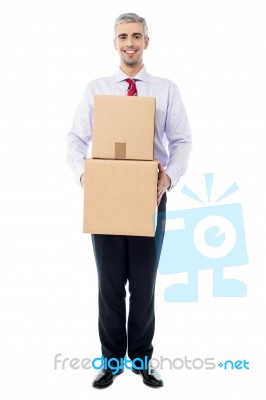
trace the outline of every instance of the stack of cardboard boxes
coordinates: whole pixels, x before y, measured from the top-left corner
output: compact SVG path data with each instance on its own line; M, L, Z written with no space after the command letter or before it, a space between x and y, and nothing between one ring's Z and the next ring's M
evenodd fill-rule
M94 99L93 131L92 138L92 159L85 159L84 206L84 233L148 236L155 236L156 221L158 162L153 160L154 148L155 98L151 97L96 95Z

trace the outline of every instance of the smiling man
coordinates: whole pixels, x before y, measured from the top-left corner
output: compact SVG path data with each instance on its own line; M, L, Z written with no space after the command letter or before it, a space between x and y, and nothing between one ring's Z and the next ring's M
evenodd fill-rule
M127 353L132 362L132 371L141 376L146 385L152 387L163 387L163 380L155 369L147 367L147 362L152 358L153 350L152 343L155 327L154 292L159 259L164 237L164 227L159 223L154 237L124 236L91 234L98 276L99 333L102 353L106 363L93 382L94 388L106 388L112 384L114 377L122 373L123 368L114 376L111 361L115 366L118 360L124 359ZM154 159L159 160L157 194L158 212L165 216L167 196L166 192L172 190L186 170L191 146L191 131L178 88L172 81L154 76L148 73L143 64L143 52L148 48L149 42L147 25L145 19L133 13L119 15L115 22L114 33L114 45L120 57L120 65L116 75L91 81L87 86L75 114L72 128L67 137L68 143L67 160L75 175L79 185L84 186L84 164L92 137L93 100L95 94L142 96L151 96L156 98L155 141L154 148ZM128 320L126 320L126 292L125 287L127 283L130 296L129 305Z

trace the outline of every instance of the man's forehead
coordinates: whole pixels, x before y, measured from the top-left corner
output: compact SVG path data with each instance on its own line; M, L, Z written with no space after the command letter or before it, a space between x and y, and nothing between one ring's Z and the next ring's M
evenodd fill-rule
M125 33L126 34L133 34L131 33L137 34L137 33L142 35L144 34L144 30L142 24L138 23L139 22L133 23L127 23L125 22L118 25L117 24L116 31L117 35Z

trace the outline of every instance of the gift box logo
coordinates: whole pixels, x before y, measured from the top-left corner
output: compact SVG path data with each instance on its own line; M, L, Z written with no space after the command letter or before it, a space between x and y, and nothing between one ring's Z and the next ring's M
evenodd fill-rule
M175 284L165 288L165 300L170 302L187 301L198 301L198 274L200 270L213 269L213 297L245 297L247 293L247 287L242 281L234 279L224 279L223 272L224 267L242 266L248 263L248 258L242 210L241 204L236 203L221 205L210 205L211 201L212 187L214 174L205 174L205 181L209 204L206 206L196 194L185 185L182 190L184 194L203 204L203 207L168 212L162 217L158 216L159 220L163 217L166 224L165 237L159 265L159 273L163 274L188 273L188 279L186 284ZM239 189L235 182L213 203L216 204Z

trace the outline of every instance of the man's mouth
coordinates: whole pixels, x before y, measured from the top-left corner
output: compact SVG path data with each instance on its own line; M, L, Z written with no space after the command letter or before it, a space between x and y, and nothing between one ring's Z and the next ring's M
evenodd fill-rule
M125 53L129 55L136 54L134 53L138 50L124 50Z

